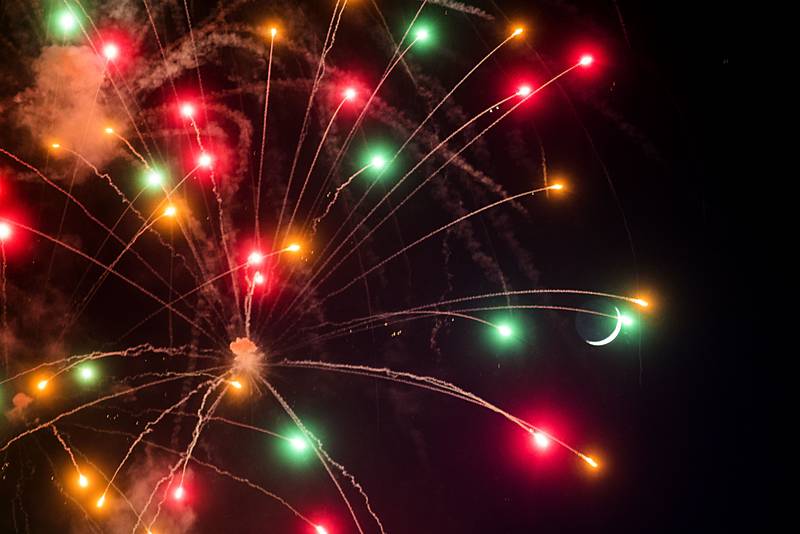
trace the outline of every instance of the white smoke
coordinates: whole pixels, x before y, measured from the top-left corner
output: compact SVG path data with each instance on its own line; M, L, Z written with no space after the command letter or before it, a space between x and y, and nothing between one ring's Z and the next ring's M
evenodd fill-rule
M99 168L112 159L117 144L104 133L104 128L111 125L119 132L127 122L117 104L116 96L106 97L104 90L105 68L103 59L86 46L50 46L43 48L40 56L33 61L32 70L35 80L33 86L15 96L15 119L17 123L27 127L35 139L41 142L43 147L55 142L78 152Z

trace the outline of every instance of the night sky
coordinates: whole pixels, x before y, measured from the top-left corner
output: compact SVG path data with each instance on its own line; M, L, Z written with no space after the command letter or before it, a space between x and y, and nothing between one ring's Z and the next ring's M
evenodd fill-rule
M341 184L377 149L392 153L453 84L518 24L526 25L525 40L507 45L477 71L427 125L439 139L522 83L541 84L590 50L597 61L542 92L461 155L510 195L543 184L543 157L550 180L563 178L568 191L543 193L489 213L417 246L335 298L319 300L406 244L462 214L503 197L458 165L450 165L334 273L321 290L283 322L267 318L273 300L279 316L304 284L282 284L292 260L269 262L270 281L255 299L256 340L271 361L309 359L395 369L449 380L597 457L602 467L594 472L564 449L535 450L527 434L501 417L458 400L384 380L268 365L265 376L365 491L388 533L454 533L752 531L763 524L760 498L749 494L757 479L744 461L740 435L758 415L753 398L760 396L748 341L729 336L747 328L746 317L723 321L736 303L729 290L752 273L752 254L724 254L731 242L752 243L755 229L736 220L737 206L748 199L738 189L734 78L741 65L733 46L733 14L690 2L472 1L472 14L449 2L430 3L419 17L434 36L392 73L333 178ZM188 2L199 44L208 112L198 119L229 207L229 239L240 261L253 245L253 177L258 173L268 24L277 23L291 45L276 41L267 148L263 234L273 232L333 2L248 2L227 17L231 25L261 27L232 44L221 27L204 33L217 2ZM63 356L149 343L164 346L194 342L218 350L216 366L230 361L230 354L164 311L128 335L128 330L159 307L119 279L109 276L76 322L67 319L102 270L17 227L7 246L8 343L11 363L2 378ZM41 10L22 0L1 3L0 29L0 147L29 162L79 198L97 218L112 226L122 209L113 191L75 158L49 153L49 128L74 129L101 119L42 97L44 48L70 48L85 44L80 37L59 43L51 22L61 2L41 2ZM82 2L105 40L124 43L115 77L141 120L154 155L176 180L192 168L196 139L176 112L180 99L201 100L181 2L151 2L167 53L189 59L172 80L157 74L163 63L140 2ZM318 325L468 295L500 291L510 288L575 288L648 297L654 305L611 345L591 348L583 339L603 336L612 323L567 312L524 310L475 313L487 321L510 321L522 334L512 343L498 342L482 323L423 318L302 345ZM94 510L91 500L64 481L70 461L48 428L0 452L0 532L130 532L130 524ZM212 421L204 429L194 456L252 480L286 499L335 534L357 532L340 497L314 456L298 457L273 438ZM346 9L315 104L296 179L303 178L341 88L354 83L363 95L373 88L393 51L385 26L399 39L420 3L358 1ZM170 524L153 532L313 532L312 528L260 493L190 464L189 501L164 505ZM102 379L85 389L65 382L15 416L8 415L14 393L31 390L28 377L0 385L0 444L70 408L162 371L184 372L213 363L150 356L102 361ZM107 431L133 433L200 381L190 378L88 409L58 424L70 443L107 472L114 469L131 438ZM93 255L105 235L72 205L61 222L65 199L27 169L0 152L0 220L21 221ZM174 283L171 293L129 253L118 270L168 300L197 285L151 235L134 247ZM207 242L200 247L210 272L224 272L215 199L207 174L198 173L180 206L192 210ZM292 422L267 392L221 402L218 415L281 433L294 433ZM310 266L352 211L362 217L368 209L356 206L366 182L355 181L298 259ZM131 198L138 193L141 165L124 146L93 143L91 151ZM162 472L176 457L143 446L120 477L125 488ZM430 147L430 137L413 141L367 197L374 204ZM312 182L323 180L361 107L342 110ZM147 440L183 451L191 437L192 419L169 416ZM231 341L241 325L217 315L203 292L178 309L209 318ZM552 295L514 302L586 307L609 313L614 303L602 298ZM339 476L366 532L378 532L357 492ZM106 83L99 97L110 117L122 117L119 101ZM446 160L439 154L398 191L400 197ZM191 255L175 225L157 227L181 255ZM223 314L236 309L230 283L218 284ZM133 217L122 222L119 234L129 239L139 226ZM114 242L96 257L109 264L121 248ZM453 140L454 150L480 131L483 123ZM157 206L158 194L142 194L142 212ZM31 106L38 101L53 111L40 118ZM84 87L78 74L64 70L65 81ZM135 148L144 151L131 128L125 129ZM185 409L198 410L197 397Z

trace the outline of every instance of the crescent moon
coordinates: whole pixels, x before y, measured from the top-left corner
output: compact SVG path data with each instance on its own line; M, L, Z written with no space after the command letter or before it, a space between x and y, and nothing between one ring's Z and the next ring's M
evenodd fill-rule
M587 340L587 343L594 346L601 346L606 345L614 341L619 334L621 330L623 321L622 320L622 315L619 310L616 306L615 309L617 316L617 322L615 327L609 336L603 339L596 341L591 341Z

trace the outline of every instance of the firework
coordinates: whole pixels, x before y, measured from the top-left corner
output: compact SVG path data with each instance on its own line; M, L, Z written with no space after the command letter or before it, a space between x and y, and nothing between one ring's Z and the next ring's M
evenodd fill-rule
M95 77L70 80L78 110L49 101L56 88L31 97L27 127L42 137L36 151L24 156L12 147L0 147L0 153L23 177L47 188L39 215L31 204L13 212L0 211L4 361L0 384L23 395L10 412L11 433L0 442L0 453L8 455L36 439L53 441L43 454L64 456L71 483L57 486L93 522L124 515L126 529L135 532L173 531L165 525L203 495L202 473L227 478L273 500L310 532L333 534L340 520L316 522L305 506L206 457L219 426L269 436L296 458L307 458L320 467L342 501L340 511L358 532L386 530L364 487L327 449L336 436L321 437L276 385L274 370L357 376L455 399L503 418L540 450L559 448L595 471L602 463L566 440L451 382L432 376L387 367L332 361L348 340L389 327L419 332L432 343L442 328L479 329L505 346L530 344L522 317L537 312L582 314L601 321L616 320L612 334L588 344L607 346L637 322L649 299L588 290L530 288L534 277L525 275L526 289L513 289L495 258L471 229L482 217L525 274L534 269L505 214L524 214L552 191L568 196L578 182L538 183L535 176L513 194L471 163L471 157L516 115L536 112L525 105L535 96L596 63L593 54L575 56L543 76L544 82L488 91L466 108L456 102L459 90L528 33L516 26L444 90L413 66L419 51L432 55L443 33L420 15L430 7L423 1L376 75L355 75L331 52L345 46L339 25L354 7L337 0L319 50L309 35L288 35L303 22L301 11L285 6L299 21L257 28L237 19L238 2L194 26L189 4L184 3L186 33L167 43L162 27L172 15L146 1L136 21L147 25L148 35L116 35L106 12L92 13L75 1L54 16L62 37L81 32L82 46L46 43L67 51L73 65L90 65ZM66 295L58 329L46 335L59 354L16 356L7 346L26 312L24 299L8 300L9 262L17 275L27 260L16 240L42 255L41 290L57 288ZM456 288L445 264L440 269L448 285L436 299L421 290L393 305L394 263L438 242L448 262L453 241L460 240L476 274L502 291ZM262 68L255 84L222 62L230 87L217 87L205 63L219 60L225 46ZM426 113L395 107L387 89L402 75L409 76ZM274 411L292 425L285 433L240 421L242 404ZM367 310L356 309L355 288L367 292ZM80 419L101 409L114 414L101 421ZM75 349L82 328L93 352ZM568 299L602 298L601 309ZM389 223L411 233L397 239L388 231ZM40 118L39 107L56 110L56 117ZM98 453L97 436L114 443ZM313 75L298 80L294 63ZM429 218L408 213L416 202ZM169 441L158 430L173 428ZM129 416L136 423L112 424ZM425 271L437 269L426 257ZM386 294L373 300L377 287Z

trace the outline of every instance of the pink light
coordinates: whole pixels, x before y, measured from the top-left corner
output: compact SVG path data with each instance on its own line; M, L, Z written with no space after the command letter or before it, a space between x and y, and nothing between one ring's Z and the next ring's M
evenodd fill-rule
M265 278L260 272L256 272L253 280L255 285L260 285L264 284L265 280Z
M193 105L189 103L183 103L180 107L180 113L183 117L188 118L192 118L195 112L195 109Z
M4 222L0 222L0 241L4 242L10 238L13 232L11 227L8 223Z
M588 67L589 66L593 63L594 59L592 55L586 54L580 57L579 61L579 65L584 67Z
M179 486L173 491L173 496L175 500L181 500L183 499L185 495L185 491L183 487L184 486Z
M356 96L357 93L355 89L351 87L347 87L343 93L345 100L353 100Z
M532 438L534 443L536 447L543 450L548 448L550 444L550 439L544 433L535 431L531 431Z
M262 263L264 258L263 254L257 251L252 251L248 257L248 264L251 265L258 265Z
M211 156L210 155L206 153L202 153L198 158L197 162L200 167L210 168L212 164L213 160Z
M522 85L524 86L520 86L517 92L517 95L525 97L531 94L532 90L531 86L527 85Z
M110 43L103 46L102 52L105 58L109 61L113 61L118 57L119 53L119 48L116 44Z

